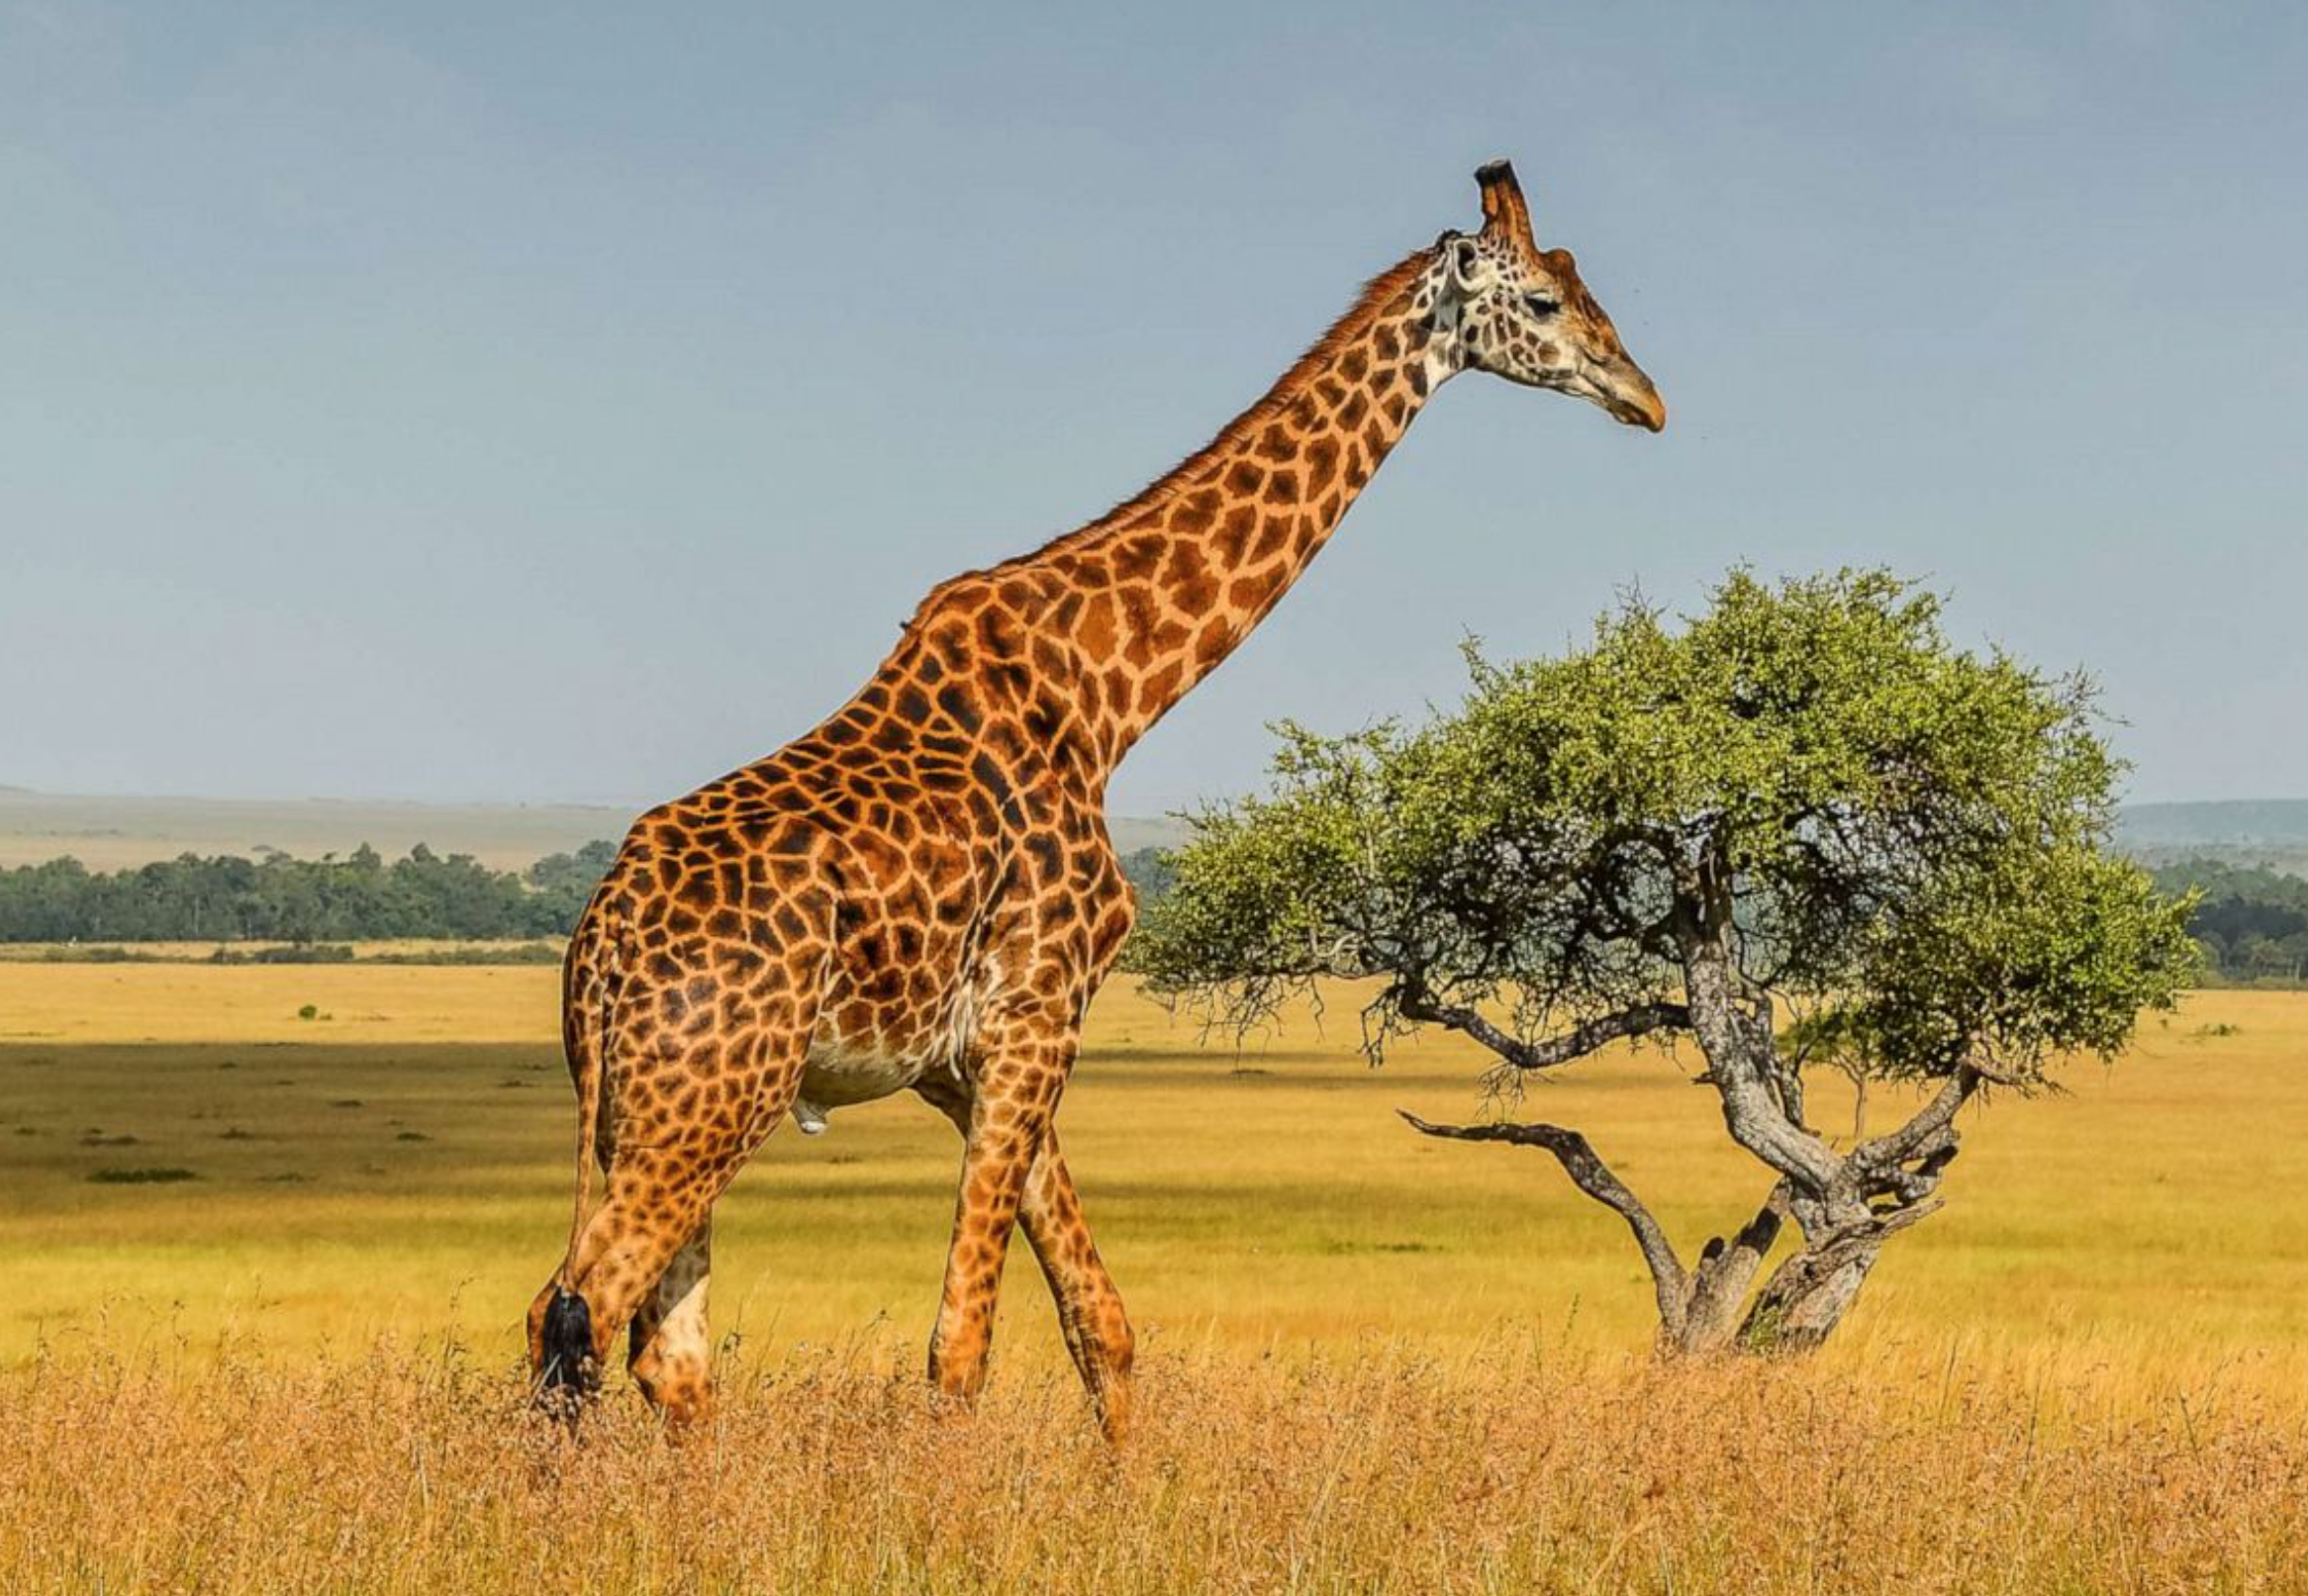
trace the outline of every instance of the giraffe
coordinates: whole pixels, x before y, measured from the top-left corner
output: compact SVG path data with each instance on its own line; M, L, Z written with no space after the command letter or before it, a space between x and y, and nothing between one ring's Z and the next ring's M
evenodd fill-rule
M1184 463L1103 516L1022 556L943 582L923 599L873 678L830 718L777 752L639 816L573 934L563 976L564 1045L579 1100L576 1210L566 1257L529 1311L530 1361L544 1398L568 1405L595 1389L617 1333L628 1332L630 1375L670 1423L696 1419L711 1400L707 1301L714 1201L784 1117L816 1132L830 1110L910 1089L952 1120L964 1139L956 1213L927 1363L934 1389L966 1403L984 1381L1000 1274L1013 1227L1021 1227L1053 1292L1064 1340L1106 1432L1118 1439L1128 1423L1132 1331L1088 1228L1053 1123L1087 1008L1131 929L1134 904L1104 822L1104 795L1115 765L1164 713L1231 653L1297 580L1438 386L1469 368L1587 399L1621 422L1660 430L1665 407L1564 250L1539 248L1513 169L1499 160L1477 172L1485 220L1477 234L1447 233L1370 280L1355 303L1266 394Z

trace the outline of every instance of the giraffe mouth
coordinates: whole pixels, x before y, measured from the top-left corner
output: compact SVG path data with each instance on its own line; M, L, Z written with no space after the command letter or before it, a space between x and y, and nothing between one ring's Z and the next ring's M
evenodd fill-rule
M1582 374L1586 397L1623 423L1641 426L1654 433L1662 431L1666 423L1666 406L1652 381L1632 360L1622 355L1610 361L1591 364Z

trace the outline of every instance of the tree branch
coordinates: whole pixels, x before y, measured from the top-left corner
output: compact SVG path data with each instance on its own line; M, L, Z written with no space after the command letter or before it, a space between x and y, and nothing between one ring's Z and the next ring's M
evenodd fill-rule
M1528 1043L1497 1027L1473 1007L1439 1002L1420 985L1400 984L1395 990L1396 1007L1407 1018L1458 1030L1482 1044L1515 1069L1529 1071L1547 1070L1586 1056L1615 1040L1647 1034L1660 1029L1689 1026L1690 1012L1684 1003L1647 1002L1574 1027L1571 1031L1542 1043Z
M1956 1115L1986 1079L1976 1069L1964 1064L1927 1104L1903 1125L1853 1150L1850 1164L1861 1179L1862 1195L1890 1194L1906 1205L1918 1202L1935 1188L1940 1172L1957 1154L1957 1140L1952 1126ZM1910 1171L1903 1167L1920 1159L1920 1168Z
M1449 1126L1430 1123L1404 1110L1397 1113L1420 1134L1466 1141L1495 1141L1541 1148L1553 1155L1577 1187L1620 1215L1632 1231L1652 1275L1663 1331L1670 1339L1680 1337L1687 1309L1686 1273L1666 1234L1640 1199L1608 1169L1582 1133L1555 1125L1498 1123L1473 1126Z

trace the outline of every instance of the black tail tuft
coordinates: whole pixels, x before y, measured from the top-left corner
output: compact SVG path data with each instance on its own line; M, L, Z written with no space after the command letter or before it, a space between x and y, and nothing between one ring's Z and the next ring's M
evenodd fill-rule
M593 1356L591 1314L584 1297L564 1286L557 1289L545 1312L541 1328L540 1387L547 1392L567 1391L581 1397L591 1392L599 1381Z

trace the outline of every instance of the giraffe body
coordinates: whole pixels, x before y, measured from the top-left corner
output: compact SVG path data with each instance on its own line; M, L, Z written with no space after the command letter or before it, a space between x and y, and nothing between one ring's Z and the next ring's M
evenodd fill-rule
M1501 163L1482 172L1488 224L1479 235L1448 235L1377 278L1331 331L1207 448L1108 515L1020 558L945 582L924 599L880 669L849 703L801 739L638 819L573 935L564 981L564 1040L580 1097L579 1216L563 1267L531 1308L531 1355L547 1380L571 1378L566 1358L547 1356L546 1328L584 1324L595 1367L629 1324L632 1370L646 1393L678 1418L697 1414L708 1395L707 1284L712 1202L782 1118L820 1131L829 1110L910 1089L949 1116L965 1138L954 1234L929 1361L938 1388L965 1398L982 1382L998 1280L1012 1225L1021 1223L1050 1282L1068 1346L1110 1433L1125 1423L1132 1337L1118 1297L1091 1240L1052 1124L1088 1005L1127 937L1134 905L1104 821L1106 777L1139 736L1239 643L1295 581L1433 391L1469 365L1579 395L1656 430L1665 412L1563 253L1537 250L1513 176ZM595 1164L607 1182L599 1207L586 1204Z

